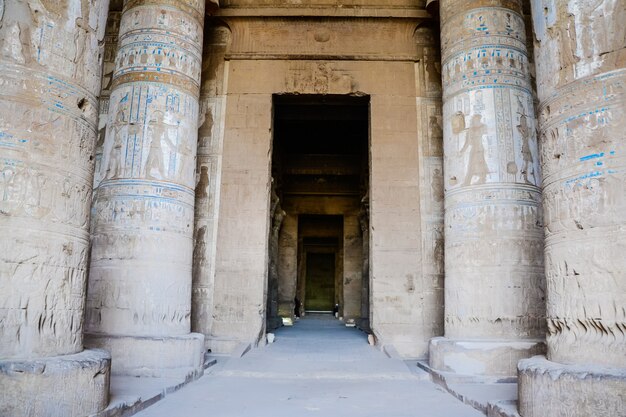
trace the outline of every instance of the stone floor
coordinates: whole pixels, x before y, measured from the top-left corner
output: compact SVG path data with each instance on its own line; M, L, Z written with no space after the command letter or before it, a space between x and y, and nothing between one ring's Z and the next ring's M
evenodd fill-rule
M284 327L275 331L276 339L274 343L258 349L253 349L242 357L225 360L208 369L203 377L136 415L140 417L210 417L252 416L257 417L310 416L469 417L479 417L483 414L458 400L430 381L428 374L415 366L408 366L405 362L388 357L379 350L368 345L366 335L355 328L346 328L339 320L318 316L300 320L292 327Z

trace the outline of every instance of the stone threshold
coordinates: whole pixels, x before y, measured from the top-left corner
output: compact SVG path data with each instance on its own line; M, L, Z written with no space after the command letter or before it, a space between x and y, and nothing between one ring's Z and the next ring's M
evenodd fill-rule
M173 378L164 378L121 376L112 375L110 381L110 399L109 404L106 409L98 413L90 415L89 417L129 417L145 409L185 386L189 383L198 379L204 374L195 372L190 374L185 377ZM205 357L204 370L217 364L219 359L214 356Z
M517 377L497 377L466 375L439 371L430 367L427 361L417 361L416 366L429 373L433 382L439 385L460 401L490 417L519 417L517 410Z

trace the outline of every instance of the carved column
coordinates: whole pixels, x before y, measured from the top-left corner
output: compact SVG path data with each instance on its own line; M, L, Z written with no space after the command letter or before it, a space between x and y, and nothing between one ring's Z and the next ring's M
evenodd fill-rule
M420 191L420 206L422 257L421 267L423 283L423 293L428 295L422 298L423 320L424 334L433 337L443 334L444 276L444 222L443 131L441 68L439 37L437 36L438 28L423 24L416 30L414 35L418 50L418 60L416 64L416 98L418 127L421 140L419 149Z
M536 0L531 3L536 37L535 50L540 107L538 112L542 158L546 228L546 255L548 346L547 358L538 357L520 362L520 411L524 417L551 416L558 417L607 416L626 416L626 177L626 5L623 0L585 1Z
M228 65L224 58L231 39L230 29L216 20L209 20L209 26L205 29L200 97L200 116L198 138L195 201L192 303L192 330L203 334L208 337L211 333L212 324L215 263L221 170L226 97L226 76Z
M99 42L103 39L109 1L91 2L69 0L62 6L53 1L0 1L0 393L0 414L14 417L39 415L57 417L82 416L99 412L108 404L110 354L100 350L83 350L83 326L84 302L89 243L89 212L92 190L93 159L98 113L97 95L100 89L101 53Z
M113 76L115 69L115 63L118 47L118 40L121 16L121 10L112 10L115 5L121 8L121 3L112 5L108 15L105 32L104 43L101 90L99 96L98 134L95 151L94 188L103 180L102 176L105 172L102 168L104 141L105 141L110 97L113 80Z
M101 180L94 196L91 264L87 303L87 327L90 345L102 347L113 352L113 373L129 375L176 376L202 373L203 335L190 332L195 170L204 11L204 0L130 0L125 3L121 18L118 50L109 107L109 118L103 149Z
M443 94L445 241L445 337L431 340L430 363L436 369L461 373L510 376L515 375L518 360L541 351L545 320L542 223L539 160L535 130L535 121L524 25L520 0L445 0L440 3Z

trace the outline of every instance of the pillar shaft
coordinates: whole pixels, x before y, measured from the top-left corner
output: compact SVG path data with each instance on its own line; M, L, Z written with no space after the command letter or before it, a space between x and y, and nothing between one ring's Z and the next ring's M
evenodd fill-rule
M622 0L598 2L533 2L536 39L537 82L540 101L539 115L544 183L544 199L546 223L546 260L548 335L548 360L567 364L590 363L626 368L626 234L626 135L626 26L626 6Z
M203 2L190 0L177 2L169 1L134 0L126 2L121 19L118 50L109 107L109 114L99 183L94 202L93 248L90 274L87 322L88 332L120 335L154 336L187 334L190 330L191 284L194 196L194 161L196 149L203 20Z
M111 357L105 351L83 350L83 319L89 245L89 213L92 191L93 159L98 113L97 95L100 89L101 49L109 1L90 2L71 0L62 3L8 0L0 3L0 384L0 414L15 417L39 416L74 417L96 414L107 406Z
M538 112L543 178L546 233L545 247L547 294L548 349L547 358L538 357L519 362L519 411L525 417L584 417L588 416L607 417L626 415L626 256L626 118L626 3L621 0L590 1L532 0L538 94L540 101Z
M226 76L227 66L224 56L229 45L231 34L229 28L210 20L211 24L205 30L202 69L202 83L200 93L200 116L198 137L195 201L192 304L191 330L210 336L213 319L213 302L217 229L221 175L221 171L226 95Z
M100 72L99 41L103 38L108 6L108 0L90 7L75 0L63 7L50 4L46 7L25 2L8 1L3 10L0 49L0 256L0 358L30 358L77 353L83 350L82 337L87 260L89 244L89 211L91 199L93 167L92 154L95 145Z
M515 339L542 336L544 319L543 231L541 222L539 157L535 132L535 121L524 25L520 2L516 0L481 1L475 0L441 1L441 23L443 94L445 198L445 335L450 338Z

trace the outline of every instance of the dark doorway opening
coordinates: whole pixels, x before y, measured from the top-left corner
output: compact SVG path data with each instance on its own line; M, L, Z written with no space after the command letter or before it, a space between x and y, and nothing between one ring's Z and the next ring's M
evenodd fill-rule
M306 255L305 298L305 312L330 313L335 305L335 253L319 253L307 251Z
M332 311L335 304L339 305L339 316L367 327L369 316L368 228L369 178L369 96L323 95L273 95L272 191L270 249L267 308L268 328L274 327L281 322L281 318L311 311Z

